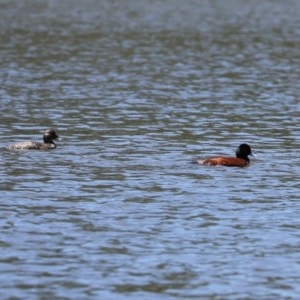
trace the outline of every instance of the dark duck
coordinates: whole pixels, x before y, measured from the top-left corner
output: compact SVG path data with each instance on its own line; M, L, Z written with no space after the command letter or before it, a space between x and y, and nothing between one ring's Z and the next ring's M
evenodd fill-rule
M247 166L250 162L248 156L255 156L252 152L251 147L247 144L244 143L239 146L236 151L236 157L224 157L224 156L208 158L203 160L198 160L196 161L198 164L212 166L221 165L225 166L238 167L243 167Z
M56 147L56 143L55 145L54 140L58 140L60 138L59 137L53 129L48 129L44 132L43 137L43 142L29 141L20 142L12 144L7 147L10 150L46 150L55 149Z

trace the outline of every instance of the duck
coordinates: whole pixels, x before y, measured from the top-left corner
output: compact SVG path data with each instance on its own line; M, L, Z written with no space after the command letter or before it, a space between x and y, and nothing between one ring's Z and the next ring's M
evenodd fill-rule
M255 156L252 152L251 148L248 144L244 143L239 145L236 151L236 157L224 157L224 156L208 158L203 160L198 160L195 162L201 165L212 166L220 165L224 166L237 167L244 167L248 165L249 165L250 161L248 157L249 156Z
M54 140L59 140L59 137L53 129L47 129L43 134L43 144L42 142L30 141L19 142L8 145L7 148L10 150L46 150L55 149L56 147L56 143L55 145Z

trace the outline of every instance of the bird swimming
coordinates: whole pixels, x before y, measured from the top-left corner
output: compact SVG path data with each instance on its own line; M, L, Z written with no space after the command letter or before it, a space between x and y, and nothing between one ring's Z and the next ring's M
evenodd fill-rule
M236 151L236 157L222 157L224 156L208 158L203 160L197 160L196 163L203 165L212 166L219 165L237 167L243 167L247 166L250 162L248 156L255 156L252 152L251 147L247 144L243 144L239 145Z
M56 147L56 143L55 145L54 140L58 140L60 138L59 137L53 129L47 129L43 134L43 142L29 141L19 142L8 145L7 148L10 150L46 150L55 149Z

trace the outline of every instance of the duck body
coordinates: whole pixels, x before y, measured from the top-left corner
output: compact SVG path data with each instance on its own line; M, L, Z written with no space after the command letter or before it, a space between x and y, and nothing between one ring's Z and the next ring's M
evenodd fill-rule
M56 148L56 144L54 143L44 143L33 141L25 141L27 142L22 142L9 145L8 148L8 149L13 150L43 150L54 149Z
M59 139L59 137L54 130L50 129L47 129L44 133L43 138L44 142L28 141L15 143L8 146L7 148L10 150L46 150L55 149L56 147L56 143L55 145L54 140Z
M213 166L220 165L234 167L243 167L247 166L250 162L248 156L254 156L250 147L248 144L242 144L237 148L236 153L236 157L224 157L222 156L218 157L214 157L202 160L197 160L197 163L202 165Z
M243 167L249 164L250 163L246 160L240 158L232 157L212 157L214 158L210 158L203 160L198 160L198 163L203 165L214 166L218 165L229 166Z

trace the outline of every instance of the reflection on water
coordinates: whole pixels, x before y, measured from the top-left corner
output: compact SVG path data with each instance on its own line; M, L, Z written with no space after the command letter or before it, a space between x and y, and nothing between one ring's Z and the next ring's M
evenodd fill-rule
M218 299L297 298L299 294L298 213L298 116L299 48L296 41L299 36L299 4L295 1L276 3L272 1L244 3L229 0L196 2L156 1L68 1L60 2L55 0L41 3L37 1L0 3L0 22L2 30L0 107L2 114L0 152L1 221L0 290L3 298L108 299L187 299L211 298ZM234 155L236 147L243 142L249 143L257 156L247 168L202 167L190 163L193 158L215 155ZM55 151L9 151L4 147L11 142L41 139L41 131L49 127L56 128L62 138Z

